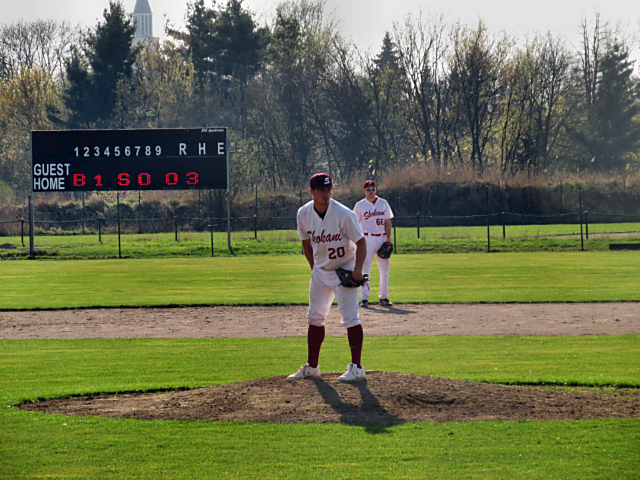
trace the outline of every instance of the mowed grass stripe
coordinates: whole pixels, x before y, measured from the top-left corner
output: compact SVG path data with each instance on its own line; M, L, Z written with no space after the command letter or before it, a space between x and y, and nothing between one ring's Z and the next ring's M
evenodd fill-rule
M168 388L193 388L292 373L306 358L306 337L259 339L93 339L71 340L1 340L0 360L4 370L0 385L4 402L12 403L39 398L106 392L138 391ZM640 335L622 335L617 336L559 337L478 336L390 337L366 337L363 352L363 363L368 370L396 371L463 380L510 384L554 384L640 387ZM345 338L328 337L322 345L321 367L324 372L343 370L350 361L348 342Z
M301 256L134 259L120 260L7 262L0 263L0 309L29 309L134 306L261 304L305 304L308 300L309 269L305 259ZM525 253L430 255L393 255L390 288L391 298L398 303L551 302L579 302L640 301L640 254L636 252L577 252L573 253ZM377 266L372 271L373 296L377 291Z

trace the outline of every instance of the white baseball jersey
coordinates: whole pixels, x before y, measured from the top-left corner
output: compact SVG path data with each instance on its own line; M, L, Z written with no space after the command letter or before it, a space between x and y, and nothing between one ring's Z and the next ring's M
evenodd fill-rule
M393 218L394 216L390 206L386 200L377 196L373 203L365 198L355 204L354 211L361 225L364 232L378 236L385 234L385 229L384 220Z
M352 266L355 262L356 242L363 238L363 232L353 211L335 200L331 199L323 220L315 210L313 200L298 209L297 217L298 231L301 240L311 240L314 258L314 267L332 271L339 267Z

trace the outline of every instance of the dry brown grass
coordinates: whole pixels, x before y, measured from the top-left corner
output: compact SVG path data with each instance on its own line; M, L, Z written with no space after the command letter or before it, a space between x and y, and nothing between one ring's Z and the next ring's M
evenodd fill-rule
M560 172L531 174L526 172L502 173L499 168L491 166L484 169L482 175L468 165L451 165L438 168L432 165L421 165L414 165L401 169L393 170L380 178L378 182L379 187L385 190L394 189L399 189L437 183L457 183L461 184L476 183L514 187L522 187L526 186L541 187L557 186L561 183L572 184L579 184L590 187L618 185L623 186L623 180L626 188L640 185L640 173L624 176L618 173L604 173L592 172L574 173ZM364 175L360 175L349 182L349 189L361 191L364 180Z

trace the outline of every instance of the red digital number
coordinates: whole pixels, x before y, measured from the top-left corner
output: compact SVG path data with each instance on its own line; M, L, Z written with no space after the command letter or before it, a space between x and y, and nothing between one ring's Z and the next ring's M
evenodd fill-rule
M130 185L130 181L129 179L130 175L127 173L122 173L118 175L118 185L122 186L126 186Z
M138 184L142 186L146 186L150 185L151 181L151 178L149 173L140 173L138 176Z
M168 185L176 185L178 182L178 177L177 173L169 172L171 173L167 173L165 178L167 186Z
M187 175L188 178L186 183L189 185L197 185L199 181L198 176L199 178L198 173L194 172L188 172Z
M101 181L101 175L97 175L93 178L96 180L96 187L102 187L103 185Z
M74 174L73 177L73 185L76 187L80 187L85 186L86 182L86 176L83 174Z

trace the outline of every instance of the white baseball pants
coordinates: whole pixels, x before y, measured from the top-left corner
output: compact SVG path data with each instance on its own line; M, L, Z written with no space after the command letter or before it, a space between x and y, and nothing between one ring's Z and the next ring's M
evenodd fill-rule
M345 328L350 328L361 324L358 308L358 293L357 288L350 288L342 286L334 270L326 270L314 267L312 273L309 290L309 305L307 319L309 324L316 326L324 326L332 303L335 297L337 299L338 309L342 317L341 322Z
M379 299L389 298L389 283L390 259L382 259L377 256L377 251L386 241L386 237L384 236L365 236L367 248L367 255L363 267L363 272L370 276L374 258L376 259L379 271ZM369 300L370 294L370 282L360 288L361 300Z

